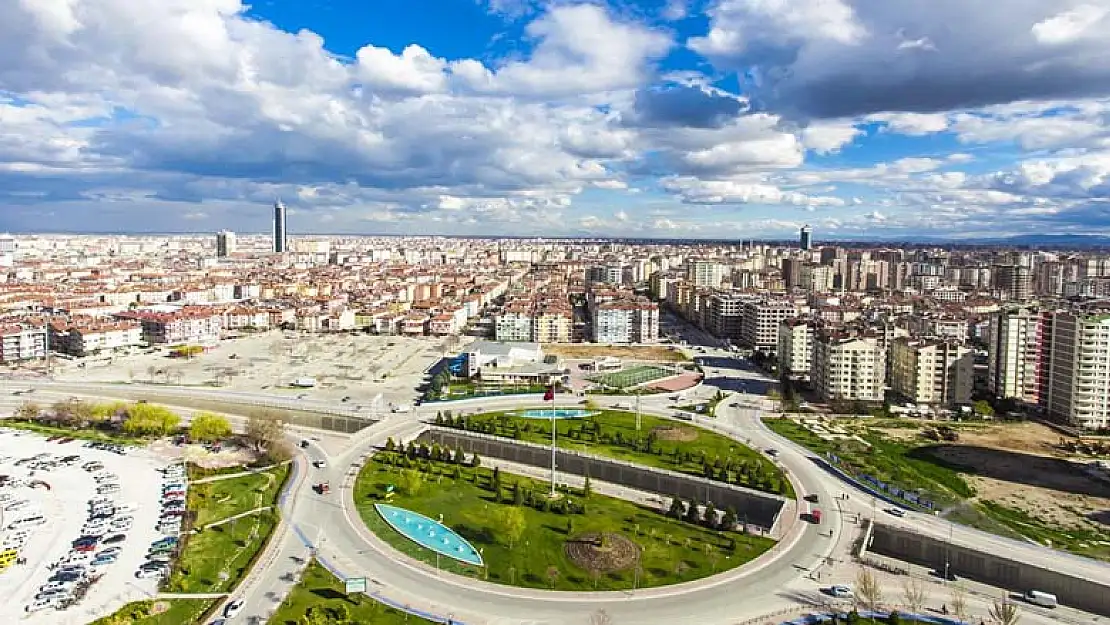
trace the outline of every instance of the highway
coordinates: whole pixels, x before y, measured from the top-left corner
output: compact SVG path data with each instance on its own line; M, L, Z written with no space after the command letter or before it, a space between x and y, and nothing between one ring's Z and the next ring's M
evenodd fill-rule
M696 355L708 359L707 387L694 393L706 398L719 388L733 394L719 406L717 419L697 418L698 424L725 433L758 449L776 448L778 461L791 475L799 494L817 494L824 519L820 527L786 518L782 522L792 526L775 549L744 567L703 580L670 587L622 592L588 593L553 592L509 587L437 572L434 567L410 559L392 550L365 528L354 509L350 485L369 451L389 438L408 441L425 427L419 420L435 413L389 415L386 419L352 436L332 435L297 452L294 476L282 501L283 521L268 549L235 595L247 599L245 613L234 621L264 622L292 586L307 557L314 554L342 577L368 576L371 592L382 599L468 625L491 624L553 625L590 622L590 615L603 607L614 623L731 625L799 605L819 606L825 600L818 590L836 576L850 580L855 570L841 566L858 527L850 520L884 508L872 505L872 498L822 469L809 459L813 454L772 433L759 419L768 379L719 349ZM970 546L987 545L1073 574L1105 579L1110 573L1108 565L992 535L923 514L909 513L901 519L888 515L881 521ZM52 393L111 396L121 385L18 381L0 383L0 388L41 388ZM293 409L304 408L299 400L241 393L223 395L218 389L199 389L207 398L274 403ZM450 408L470 411L512 408L532 402L515 399L473 400ZM674 412L666 395L643 397L643 412L665 416ZM316 493L310 485L329 480L333 489L327 496ZM1027 622L1055 622L1047 616L1024 610ZM632 402L632 397L597 398L604 405ZM580 398L560 395L560 403L575 404ZM313 468L312 460L326 460L327 468ZM190 394L195 390L177 387L173 393ZM151 390L165 395L169 389L159 386ZM1064 622L1090 622L1064 616ZM851 495L847 501L836 498L843 492Z

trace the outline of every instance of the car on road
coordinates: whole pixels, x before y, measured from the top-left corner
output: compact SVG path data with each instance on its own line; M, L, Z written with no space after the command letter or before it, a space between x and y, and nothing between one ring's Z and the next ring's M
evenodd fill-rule
M853 598L853 592L850 587L843 585L833 585L828 590L828 594L836 598Z
M886 510L884 511L891 515L896 517L901 518L905 516L905 511L901 509L893 507L884 509Z
M326 467L326 461L321 459L313 462L313 466L314 466L319 469L327 468Z
M805 500L811 503L818 503L819 499L818 495L816 494L810 494L805 496Z
M241 598L228 603L224 610L224 616L227 620L233 618L241 612L245 602Z

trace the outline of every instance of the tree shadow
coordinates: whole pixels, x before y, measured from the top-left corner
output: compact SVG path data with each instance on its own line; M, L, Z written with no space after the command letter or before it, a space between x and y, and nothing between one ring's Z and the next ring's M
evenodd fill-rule
M310 591L312 594L325 600L342 600L348 598L344 594L334 589L324 587L326 588L315 588Z
M485 527L479 528L464 524L460 524L451 528L458 534L471 543L492 544L496 541L490 529Z

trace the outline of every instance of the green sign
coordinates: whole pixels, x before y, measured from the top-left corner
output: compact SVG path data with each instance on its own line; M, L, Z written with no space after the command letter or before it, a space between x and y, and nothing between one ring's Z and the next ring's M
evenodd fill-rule
M358 593L366 594L368 589L367 578L365 577L357 577L353 578L349 578L345 579L345 594L350 595Z

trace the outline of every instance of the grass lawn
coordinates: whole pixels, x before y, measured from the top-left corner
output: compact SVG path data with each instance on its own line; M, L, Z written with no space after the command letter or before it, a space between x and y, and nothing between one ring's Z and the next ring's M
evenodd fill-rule
M406 614L363 595L356 595L348 599L344 593L344 584L321 565L313 561L307 567L301 580L292 590L269 621L269 625L302 625L302 619L310 609L328 612L345 610L349 615L348 622L363 625L394 625L432 623L424 619Z
M231 589L243 575L277 524L278 516L276 509L271 509L193 534L183 536L183 548L165 585L165 589L174 592L217 592ZM190 487L188 508L196 514L195 528L264 505L274 505L278 494L289 474L290 465L284 464L267 472L197 485ZM228 579L220 579L220 571L226 571Z
M910 491L916 490L942 508L956 504L975 495L973 488L964 480L957 469L922 451L923 446L907 442L892 441L868 430L859 431L858 435L870 444L870 448L855 441L825 441L796 421L783 418L767 418L763 422L777 433L820 454L831 451L841 459L841 468L854 475L869 474L885 482Z
M233 588L247 571L254 557L262 548L266 540L277 524L277 513L272 510L253 515L185 537L185 546L175 563L173 571L165 583L164 590L168 592L191 593L223 592ZM220 578L220 571L225 571L229 574L226 580Z
M15 420L16 419L0 419L0 427L6 427L34 432L49 436L63 436L83 440L111 442L125 445L144 446L151 440L106 432L93 428L74 429L69 427L45 425L33 422Z
M442 570L510 585L565 590L613 590L665 585L702 578L749 561L775 544L767 538L714 530L669 518L660 513L622 500L594 494L586 498L577 490L565 494L563 499L587 506L584 514L569 514L511 503L513 482L519 485L523 501L546 499L547 486L534 480L505 473L500 478L505 503L499 502L492 489L492 469L463 467L436 462L409 461L398 454L376 454L361 470L355 489L355 499L360 515L369 528L399 551L436 565L436 554L413 543L384 522L374 507L390 483L398 486L390 503L436 518L443 513L443 522L482 551L488 572L441 556ZM596 575L570 558L565 548L581 545L585 537L601 532L619 534L603 552L616 552L612 545L622 545L633 554L639 546L641 567L635 566L635 558L609 570L598 570ZM506 509L519 509L525 521L523 532L511 547L499 520ZM404 462L420 468L403 469L393 464ZM418 489L409 486L417 475Z
M208 599L176 599L167 601L158 601L168 609L157 614L150 614L155 601L142 601L126 604L115 613L92 622L91 625L189 625L197 622L217 601Z
M596 416L582 419L556 419L557 443L560 448L578 450L649 466L700 476L707 476L707 464L713 478L789 497L795 496L789 482L772 462L742 443L694 425L648 415L641 416L641 429L637 432L635 414L623 411L601 410ZM465 417L465 429L541 444L551 444L550 420L519 417L510 412L493 412Z
M227 475L241 473L251 469L245 465L211 468L201 467L191 462L186 462L186 468L187 476L190 481L221 475Z
M264 472L239 477L192 485L188 493L188 508L197 511L193 526L200 527L264 505L274 505L279 490L289 472L289 465L285 464Z
M587 379L601 385L622 389L646 383L675 375L671 370L660 367L644 365L637 365L620 371L598 374Z

